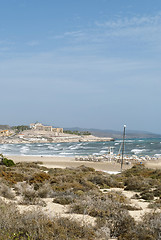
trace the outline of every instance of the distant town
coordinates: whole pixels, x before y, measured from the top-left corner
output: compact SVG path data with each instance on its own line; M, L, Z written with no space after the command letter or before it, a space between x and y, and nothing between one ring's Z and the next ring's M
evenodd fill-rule
M12 127L5 125L1 125L0 128L0 143L34 143L55 142L85 142L106 141L111 141L115 139L108 137L99 137L93 136L90 132L86 131L79 131L63 130L63 128L61 128L50 126L43 125L42 123L36 122L37 123L32 123L28 126L24 125L21 125Z

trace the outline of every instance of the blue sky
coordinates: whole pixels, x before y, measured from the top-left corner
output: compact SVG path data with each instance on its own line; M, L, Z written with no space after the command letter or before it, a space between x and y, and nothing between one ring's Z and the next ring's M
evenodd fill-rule
M0 72L1 92L0 97L1 119L0 124L19 125L37 121L62 127L78 127L121 130L126 122L128 129L139 130L145 130L161 134L161 114L160 110L161 96L161 0L155 0L59 0L0 0Z

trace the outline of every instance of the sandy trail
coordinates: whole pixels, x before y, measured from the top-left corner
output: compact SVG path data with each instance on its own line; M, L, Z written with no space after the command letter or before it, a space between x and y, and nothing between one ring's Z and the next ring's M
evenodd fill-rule
M102 189L103 193L105 190L105 192L109 191L120 192L127 198L128 201L129 199L130 205L141 209L139 210L132 210L128 211L131 216L136 220L134 221L141 221L144 214L147 213L152 212L153 210L149 208L148 209L149 202L146 201L142 199L135 199L131 198L137 193L133 191L125 191L124 189L120 188L112 188L108 189Z

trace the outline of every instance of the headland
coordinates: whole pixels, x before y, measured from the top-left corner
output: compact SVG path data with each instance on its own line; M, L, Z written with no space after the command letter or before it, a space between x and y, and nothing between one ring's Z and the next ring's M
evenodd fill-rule
M0 136L0 143L3 144L8 144L27 143L53 143L72 142L100 142L104 141L106 142L115 140L113 138L107 137L98 137L91 135L80 135L64 133L60 133L56 135L55 133L50 131L38 130L31 129L29 130L25 130L21 132L16 133L12 131L10 133L8 136Z

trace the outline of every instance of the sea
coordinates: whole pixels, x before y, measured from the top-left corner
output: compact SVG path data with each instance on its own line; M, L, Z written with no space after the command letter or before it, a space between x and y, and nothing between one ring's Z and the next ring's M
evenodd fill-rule
M107 142L88 142L66 143L36 143L14 144L0 144L0 153L7 155L20 155L41 156L75 156L102 155L107 154L110 148L112 149L113 153L117 155L117 154L121 153L122 149L122 139L116 139L115 141ZM161 157L161 138L140 138L138 139L125 139L125 147L124 154L129 156L134 155L141 156L145 156L147 155L151 157Z

